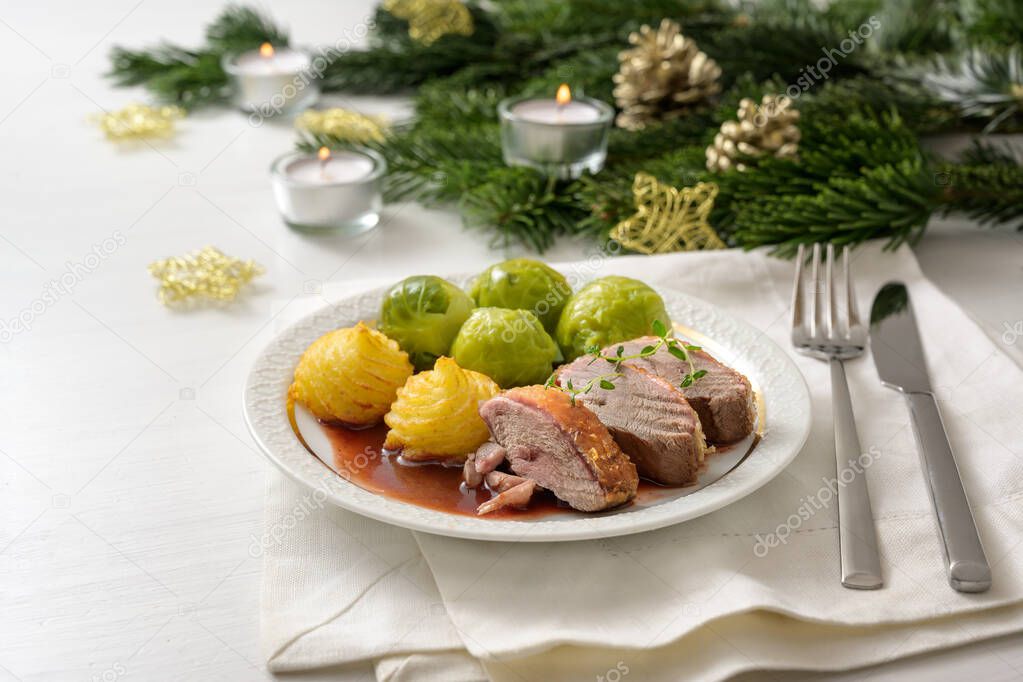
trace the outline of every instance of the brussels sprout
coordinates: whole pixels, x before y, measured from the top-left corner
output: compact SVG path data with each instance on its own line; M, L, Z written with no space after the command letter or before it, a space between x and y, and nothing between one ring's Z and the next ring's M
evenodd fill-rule
M476 277L471 286L470 293L478 306L491 306L505 308L528 310L535 314L549 333L553 334L562 310L572 290L564 276L544 263L532 259L520 258L505 261L490 267Z
M651 334L653 322L659 320L670 328L670 320L661 298L652 288L637 280L619 276L608 276L593 281L582 288L569 299L560 317L556 332L556 338L566 359L570 361L583 354L593 346L604 347L611 344Z
M438 357L448 354L453 340L473 309L473 302L467 294L452 283L435 276L412 276L396 284L385 294L380 313L380 331L398 342L402 349L408 353L411 361L417 370L430 369Z
M453 358L459 366L487 375L504 388L541 383L551 374L553 364L563 359L557 345L544 329L538 318L530 311L490 307L475 309L457 334L451 349Z

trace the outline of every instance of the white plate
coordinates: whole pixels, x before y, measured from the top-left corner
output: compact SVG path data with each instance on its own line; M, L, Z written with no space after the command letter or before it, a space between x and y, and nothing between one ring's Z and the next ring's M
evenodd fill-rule
M796 457L808 435L811 421L809 393L801 374L785 353L761 332L708 303L673 290L657 287L674 322L697 332L696 340L718 359L748 376L757 393L763 419L760 441L746 458L740 457L746 448L735 448L701 474L700 486L667 490L655 500L593 515L573 512L523 520L477 518L424 508L372 493L341 478L307 450L293 432L287 413L285 397L298 359L307 346L327 331L376 318L385 287L328 305L286 329L273 340L254 363L244 391L244 410L248 427L260 449L289 477L309 488L312 503L328 502L371 518L415 530L456 537L500 541L562 541L600 538L646 531L685 521L711 512L748 495L772 479Z

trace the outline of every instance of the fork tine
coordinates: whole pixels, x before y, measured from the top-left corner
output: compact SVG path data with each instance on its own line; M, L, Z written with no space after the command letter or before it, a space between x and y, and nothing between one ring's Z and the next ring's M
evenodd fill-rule
M796 264L793 287L792 302L792 330L798 330L804 325L804 316L803 307L804 301L803 282L802 284L805 256L805 244L799 244L796 259Z
M813 259L811 267L811 290L810 315L810 333L811 337L816 337L819 331L820 323L819 308L820 270L821 252L820 243L814 243L812 253Z
M838 314L836 302L836 289L834 277L834 244L828 243L826 249L825 280L825 312L827 328L827 334L829 338L834 338L836 334L838 326L837 317Z
M845 285L847 302L846 300L848 326L850 330L861 325L856 298L855 291L851 278L850 253L850 246L844 246L842 256Z

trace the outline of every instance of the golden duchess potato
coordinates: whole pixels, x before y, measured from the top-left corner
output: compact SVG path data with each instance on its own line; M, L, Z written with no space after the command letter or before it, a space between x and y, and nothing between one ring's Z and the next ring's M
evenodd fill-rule
M387 413L396 396L397 391L414 372L407 355L394 340L360 322L354 327L339 329L323 335L308 347L299 361L289 393L291 399L304 405L319 419L357 427L374 425Z
M489 432L478 412L479 401L490 399L500 391L499 385L485 375L461 368L453 359L442 357L436 361L433 370L420 373L410 378L398 392L398 397L383 420L390 428L383 447L392 450L401 450L404 458L411 460L464 460L466 456L488 440Z

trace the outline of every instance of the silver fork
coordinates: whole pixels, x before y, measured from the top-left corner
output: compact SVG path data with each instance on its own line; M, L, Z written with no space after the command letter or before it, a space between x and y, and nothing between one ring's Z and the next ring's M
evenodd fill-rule
M835 246L828 244L822 273L821 244L813 244L808 298L804 280L805 247L799 245L792 298L792 342L797 352L830 362L838 487L839 535L843 587L855 589L877 589L883 585L871 504L862 468L857 464L861 451L843 362L862 355L866 345L867 332L859 317L850 272L849 247L843 247L840 283L835 283ZM844 306L839 306L837 288L844 287Z

